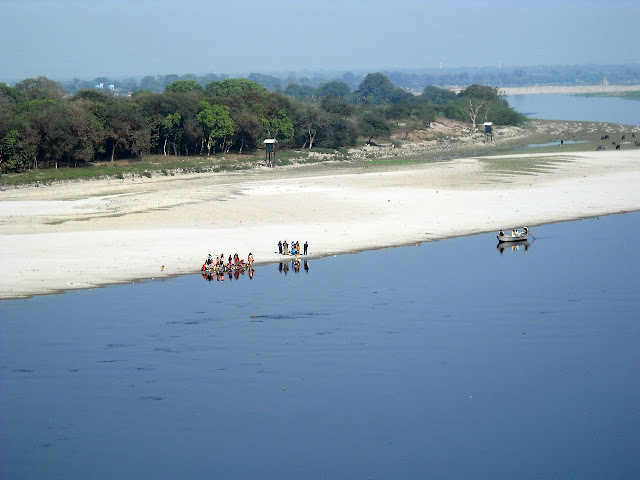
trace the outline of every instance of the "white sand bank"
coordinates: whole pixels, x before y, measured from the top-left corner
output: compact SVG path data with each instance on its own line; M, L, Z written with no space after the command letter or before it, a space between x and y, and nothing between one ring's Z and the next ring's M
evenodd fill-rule
M13 298L163 276L198 272L206 254L238 254L244 259L251 251L257 264L277 261L283 258L276 253L278 240L308 242L311 257L427 241L449 237L544 223L640 209L640 149L616 151L521 156L455 160L424 165L387 168L351 168L324 166L253 171L248 173L206 174L146 179L89 181L36 188L8 189L0 192L0 298ZM508 170L517 164L542 160L559 160L536 175Z
M578 94L601 93L610 93L608 94L627 92L640 91L640 85L584 85L582 86L537 86L515 87L504 87L499 89L501 93L505 95L558 94Z

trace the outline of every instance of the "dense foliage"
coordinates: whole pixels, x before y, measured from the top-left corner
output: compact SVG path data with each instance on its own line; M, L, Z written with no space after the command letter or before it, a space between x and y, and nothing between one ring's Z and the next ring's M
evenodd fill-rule
M265 138L277 138L279 147L310 148L338 148L355 145L359 137L369 142L374 138L388 138L394 125L410 125L414 128L427 128L437 114L475 123L476 117L499 124L519 124L524 118L511 109L495 88L473 84L459 94L433 86L426 87L422 95L414 95L396 86L380 72L366 76L354 91L346 81L331 81L316 87L290 82L284 93L271 91L256 80L267 81L264 77L215 79L204 85L192 78L179 78L167 85L161 94L142 89L130 96L118 95L103 88L88 88L66 97L62 85L43 77L24 80L13 86L0 83L0 169L2 173L60 166L82 166L89 162L138 157L146 153L181 156L253 151L261 146ZM469 115L469 104L476 108L474 116Z

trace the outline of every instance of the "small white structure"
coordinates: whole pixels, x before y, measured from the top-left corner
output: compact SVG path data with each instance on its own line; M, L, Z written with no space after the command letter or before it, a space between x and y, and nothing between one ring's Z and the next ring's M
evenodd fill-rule
M277 143L277 139L265 139L263 142L266 151L265 158L267 166L274 166L275 156L275 144Z
M491 122L484 122L483 124L485 128L485 141L489 140L493 140L493 134L492 127L493 123Z

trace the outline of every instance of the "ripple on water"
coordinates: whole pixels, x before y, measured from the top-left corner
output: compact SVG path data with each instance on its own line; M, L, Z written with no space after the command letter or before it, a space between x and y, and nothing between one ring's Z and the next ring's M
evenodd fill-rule
M161 401L165 399L167 397L162 396L158 396L151 395L147 396L141 396L140 398L141 400L150 401Z

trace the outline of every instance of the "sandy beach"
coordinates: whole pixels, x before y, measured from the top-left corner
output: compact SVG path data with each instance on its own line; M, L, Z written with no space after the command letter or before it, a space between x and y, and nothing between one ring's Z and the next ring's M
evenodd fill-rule
M506 95L556 94L586 94L599 93L612 94L616 93L640 91L640 85L584 85L580 86L537 86L515 87L504 87L499 89L501 94Z
M309 242L309 258L437 240L449 237L495 231L528 225L535 233L535 225L640 209L640 149L636 150L466 158L416 165L377 167L347 167L331 163L303 167L261 168L249 172L197 174L152 178L112 179L6 189L0 192L0 298L17 298L40 294L198 272L207 254L253 255L257 264L281 261L277 248L278 240ZM539 165L535 174L523 174L516 166L523 161Z

